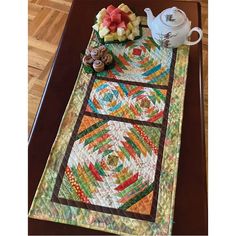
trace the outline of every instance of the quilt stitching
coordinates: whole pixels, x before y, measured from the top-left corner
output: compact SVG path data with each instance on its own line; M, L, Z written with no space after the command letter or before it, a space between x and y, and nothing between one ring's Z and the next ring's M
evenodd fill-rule
M171 230L171 222L176 182L179 143L183 104L183 97L186 75L188 52L187 46L178 49L177 58L173 57L176 62L172 69L174 81L166 83L166 78L161 82L148 82L139 77L136 81L130 74L124 78L125 72L113 75L108 71L107 75L102 74L92 78L81 70L72 96L67 108L53 148L30 211L30 217L83 226L115 233L136 235L143 234L168 234ZM130 106L136 104L136 98L119 90L121 81L128 91L136 90L134 94L144 92L137 96L141 96L139 106L148 111L152 104L156 109L161 109L151 95L156 91L162 91L163 101L170 104L169 109L163 109L163 116L154 122L147 120L153 117L149 111L137 116L126 113L122 110L131 110ZM153 173L148 177L142 175L138 166L143 162L139 160L146 160L147 154L155 160L160 175L153 181ZM110 187L113 180L113 189L116 194L116 201L110 201L109 197L115 197L108 192L108 199L99 203L98 190L106 182ZM76 149L82 145L85 152L87 159L69 158L68 164L61 161L66 154L70 157L68 146ZM143 46L143 41L133 45L126 45L130 57L137 57L142 55L143 51L138 45ZM128 100L125 104L121 104L124 108L114 114L109 112L113 106L112 100L123 101L122 95ZM95 89L104 84L109 88L104 96L96 97ZM98 110L91 110L91 107L84 103L86 99L91 101ZM123 136L115 137L115 130L123 130ZM90 45L97 44L96 36L92 35ZM152 140L150 130L156 130L155 135L158 139ZM75 126L76 134L70 141L73 126ZM59 185L55 181L59 176L63 184ZM150 34L149 29L144 29L145 37ZM159 184L158 188L154 191L157 179ZM171 137L175 133L176 137L174 142ZM81 121L76 127L78 116ZM143 137L138 143L136 137ZM161 162L159 153L163 153ZM59 170L63 166L63 175ZM94 204L93 210L88 206ZM159 99L161 94L155 93ZM120 145L113 141L114 137ZM168 65L168 60L162 65ZM155 50L161 50L157 46ZM107 192L102 193L105 197ZM159 69L157 64L155 70ZM93 79L93 84L89 83ZM118 54L117 58L121 58Z

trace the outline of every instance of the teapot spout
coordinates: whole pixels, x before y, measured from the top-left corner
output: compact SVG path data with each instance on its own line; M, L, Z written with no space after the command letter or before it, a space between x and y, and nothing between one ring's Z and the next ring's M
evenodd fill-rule
M152 25L155 17L154 16L150 8L145 8L144 11L146 12L147 16L147 23L149 28L152 28Z

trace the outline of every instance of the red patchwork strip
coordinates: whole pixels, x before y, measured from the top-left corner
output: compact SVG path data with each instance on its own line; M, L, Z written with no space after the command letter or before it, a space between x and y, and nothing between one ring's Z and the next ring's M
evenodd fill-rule
M153 122L157 120L163 116L163 111L162 111L158 113L147 121L152 122Z
M116 63L115 68L118 72L123 73L123 71L121 67L117 64Z
M69 166L67 166L65 172L68 179L70 183L81 200L82 202L86 203L90 203L89 199L87 197L83 191L80 187L78 183L77 183Z
M104 181L103 180L98 172L92 163L90 163L89 166L90 171L91 171L94 176L96 180L100 181Z
M112 78L116 79L116 77L110 69L108 72L108 77L111 78Z
M124 190L125 188L137 181L138 177L138 173L137 173L131 177L117 187L116 186L115 190L120 191Z
M135 55L140 56L142 51L140 49L134 48L133 51L133 55Z
M133 89L129 91L128 96L130 96L138 92L144 88L140 86L138 86Z
M133 148L132 149L132 145L131 147L127 142L123 141L121 141L121 142L125 148L134 160L135 160L135 156L136 154Z
M107 133L105 133L105 134L101 136L88 145L88 150L93 149L91 148L96 147L96 145L103 141L104 140L109 138L111 136Z
M112 146L112 145L108 143L109 144L106 144L99 149L98 152L100 154L107 150L109 150Z
M125 58L121 55L118 56L119 59L122 63L123 64L126 66L130 66L130 65Z

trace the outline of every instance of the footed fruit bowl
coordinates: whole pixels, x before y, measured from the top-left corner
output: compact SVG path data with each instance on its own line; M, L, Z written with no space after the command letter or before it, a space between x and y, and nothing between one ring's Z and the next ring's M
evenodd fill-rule
M134 40L140 38L142 34L142 31L140 25L141 21L140 16L136 16L136 14L126 5L122 3L117 8L112 5L110 5L106 8L101 9L96 16L96 21L92 28L96 31L99 40L102 43L120 43L125 42L129 40Z

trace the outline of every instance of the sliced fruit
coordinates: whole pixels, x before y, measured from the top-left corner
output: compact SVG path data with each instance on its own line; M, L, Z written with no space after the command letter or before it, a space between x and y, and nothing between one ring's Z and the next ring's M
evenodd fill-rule
M100 23L98 24L102 23L103 19L104 18L99 18L101 19L97 19L97 23Z
M114 41L114 39L112 34L109 34L104 37L104 41L107 42Z
M112 34L113 40L117 40L118 38L117 32L113 33Z
M111 21L118 24L121 23L121 14L117 13L119 14L111 14Z
M110 15L108 13L103 16L103 20L108 19L110 19Z
M140 32L139 27L137 27L133 29L133 34L136 38L136 36L140 36Z
M126 12L121 12L121 17L122 21L124 21L127 25L130 21L130 19L128 15L129 14L124 13Z
M125 29L120 27L118 27L117 30L117 35L119 36L123 36L125 33Z
M116 8L112 4L107 7L100 10L96 17L97 19L97 23L92 26L94 30L99 32L99 36L104 39L105 42L108 42L118 40L122 42L128 39L133 41L135 37L140 35L139 25L141 21L140 17L136 17L136 15L132 12L128 6L123 3Z
M99 23L99 31L103 29L104 27L102 23Z
M112 11L116 9L117 8L112 5L110 5L107 7L107 11L110 15Z
M117 24L113 22L112 22L109 27L110 31L112 32L116 32L117 28Z
M104 18L103 22L103 26L105 26L109 27L111 24L111 19L109 18Z
M104 27L99 31L99 35L101 38L105 38L103 37L108 34L110 31L108 27Z
M141 17L140 16L136 16L136 21L137 19L140 24L141 22Z
M100 30L99 29L99 23L97 23L93 25L92 28L96 31Z
M124 6L126 5L123 3L119 5L118 8L120 9Z
M128 15L130 20L132 21L136 20L136 15L133 13Z
M132 23L134 26L138 26L139 25L141 20L140 21L140 17L136 17L136 20L132 21Z
M100 10L96 16L96 17L98 20L104 17L104 16L107 12L108 11L104 8Z
M110 14L110 15L115 14L120 14L122 12L119 8L115 8Z
M134 27L130 21L127 25L128 29L131 30L134 28Z
M123 21L117 25L118 28L122 28L126 29L127 27L124 21Z
M126 29L125 33L127 37L131 32L131 30L130 29Z
M118 40L121 42L126 40L127 39L126 36L118 36Z
M120 9L126 13L132 12L130 8L126 5L125 5Z
M127 38L130 40L134 40L135 36L131 33L132 34L129 34Z

